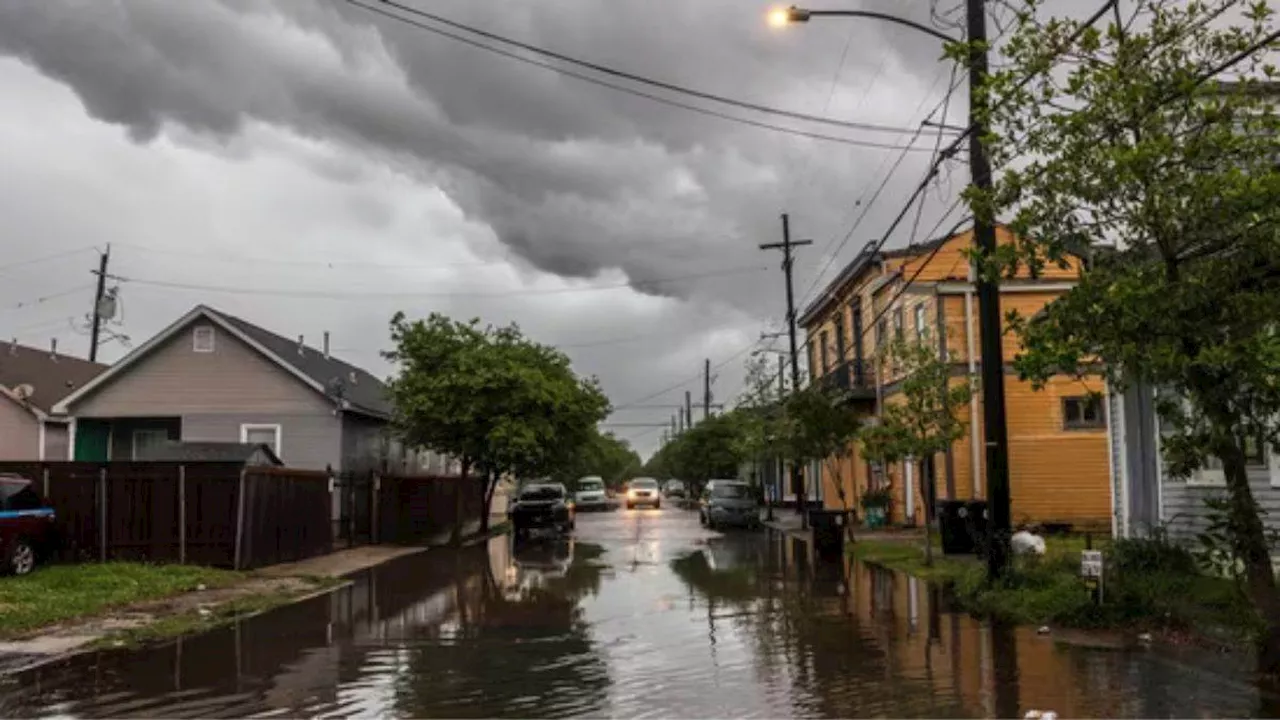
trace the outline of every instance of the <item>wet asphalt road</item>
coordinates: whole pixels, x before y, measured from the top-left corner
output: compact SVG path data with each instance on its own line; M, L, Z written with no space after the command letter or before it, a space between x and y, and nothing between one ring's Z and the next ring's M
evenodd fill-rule
M1231 661L1193 654L1105 651L1063 646L1028 630L996 627L948 611L943 594L921 582L872 567L812 563L803 543L769 532L714 533L700 528L695 513L666 508L581 515L573 541L515 544L506 537L460 551L434 550L352 576L354 584L332 594L160 647L131 652L108 651L8 678L0 686L0 716L128 716L699 717L1018 716L1032 709L1057 711L1061 716L1205 716L1273 714L1276 707L1236 675Z

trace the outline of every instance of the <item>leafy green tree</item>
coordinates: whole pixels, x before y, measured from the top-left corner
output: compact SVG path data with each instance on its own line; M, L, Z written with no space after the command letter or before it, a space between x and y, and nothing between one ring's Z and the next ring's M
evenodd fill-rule
M756 357L747 362L745 388L732 415L737 421L739 430L735 450L744 463L750 463L757 468L762 464L776 462L781 455L779 451L779 428L782 412L782 391L766 357ZM758 478L752 478L753 482L758 482Z
M689 484L691 492L697 493L707 480L715 478L736 478L743 460L742 417L737 413L728 413L708 418L674 438L656 452L645 466L645 473L658 478L677 478Z
M959 411L972 399L972 386L967 382L952 384L951 366L940 357L937 347L933 343L913 341L903 338L890 343L884 361L899 378L900 395L893 402L885 403L878 422L863 429L858 436L865 458L883 463L916 460L921 461L921 472L917 473L926 513L925 555L927 564L932 564L933 501L936 485L935 455L946 451L965 434L966 428Z
M1008 62L990 81L993 158L998 165L1017 161L1018 168L1006 170L992 195L970 194L976 212L1013 214L1012 227L1025 241L1002 256L1005 266L1018 261L1034 269L1067 262L1071 253L1094 259L1078 286L1030 320L1014 317L1026 349L1016 361L1020 374L1038 383L1059 372L1087 373L1098 359L1112 388L1122 389L1137 381L1162 389L1159 411L1169 433L1162 443L1171 472L1185 476L1215 458L1223 467L1227 488L1230 538L1245 568L1247 592L1267 629L1259 639L1259 669L1280 676L1280 600L1263 523L1246 472L1246 441L1251 438L1280 441L1280 335L1276 334L1280 299L1280 168L1280 122L1276 114L1276 72L1266 55L1275 48L1274 15L1266 2L1141 0L1132 17L1078 34L1076 22L1036 17L1035 2L1003 46Z
M570 462L556 469L551 475L553 479L564 484L573 490L577 490L577 483L581 478L594 475L602 478L608 487L617 488L623 481L639 472L641 467L640 458L625 440L620 439L611 433L604 433L596 431L586 444L581 446Z
M778 447L785 458L797 467L812 461L822 462L827 474L832 478L837 495L844 510L851 510L853 500L845 489L845 466L850 467L853 442L861 426L861 421L851 407L847 392L818 382L787 396L782 404L782 412L778 428ZM845 525L851 542L853 539L853 524Z
M398 312L391 321L391 336L396 348L384 355L398 366L398 373L389 383L389 394L396 408L397 427L408 443L451 455L461 460L463 483L476 470L487 479L482 527L487 529L488 511L497 480L506 473L520 477L540 477L571 461L596 435L596 425L607 415L609 404L594 378L582 379L575 375L566 356L559 350L527 340L516 325L505 327L481 326L479 320L460 322L435 312L425 320L410 320Z

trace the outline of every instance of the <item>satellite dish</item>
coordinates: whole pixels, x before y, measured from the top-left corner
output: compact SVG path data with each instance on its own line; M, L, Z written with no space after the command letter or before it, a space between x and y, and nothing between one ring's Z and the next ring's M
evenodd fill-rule
M34 395L35 389L31 384L24 384L26 383L17 385L14 389L14 395L20 400L25 401Z

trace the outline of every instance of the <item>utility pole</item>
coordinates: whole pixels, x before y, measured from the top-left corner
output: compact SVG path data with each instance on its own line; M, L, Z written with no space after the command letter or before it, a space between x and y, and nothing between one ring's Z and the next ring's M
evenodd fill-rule
M685 429L685 420L683 411L678 411L672 420L673 430L677 430L682 435ZM677 422L677 417L678 419L678 425Z
M784 272L787 310L786 316L792 379L792 391L797 392L800 387L796 330L796 311L794 306L793 269L794 261L793 248L812 244L811 240L791 241L788 213L783 213L781 217L783 238L781 243L760 244L760 250L782 249L783 253L782 268ZM806 496L803 478L800 468L793 462L792 467L792 478L797 500L797 510L801 517L801 528L807 528L807 516L805 512Z
M96 271L97 277L96 289L92 314L89 356L90 362L96 362L102 319L101 311L105 294L105 286L108 268L110 251L109 243L100 255L99 269Z
M785 374L785 359L782 355L778 355L778 379L779 401L786 395Z
M981 358L981 387L983 402L988 498L988 579L993 580L1003 574L1008 565L1011 533L1011 498L1008 459L1008 441L1003 369L1002 320L998 277L987 271L986 262L995 254L997 243L993 219L981 205L974 214L974 231L978 267L975 276L979 315ZM987 133L987 104L984 87L988 73L988 57L985 6L984 0L967 0L967 35L969 43L970 125L969 146L972 183L979 191L990 192L992 185L992 170L983 140Z
M711 410L711 361L708 357L704 362L704 420L709 418Z
M693 424L692 415L691 392L686 390L685 395L685 404L686 428L692 428Z

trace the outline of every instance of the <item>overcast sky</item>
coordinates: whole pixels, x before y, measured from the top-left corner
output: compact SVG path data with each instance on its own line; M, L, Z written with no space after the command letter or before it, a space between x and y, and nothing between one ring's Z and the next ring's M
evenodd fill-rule
M703 358L716 365L715 402L732 402L741 390L743 362L763 331L779 330L784 307L780 256L756 248L780 236L779 213L791 212L793 237L814 240L797 263L797 296L810 300L821 269L829 276L887 226L930 162L929 152L909 153L847 243L841 242L900 152L798 136L689 111L532 66L333 0L3 0L0 11L0 214L6 251L0 262L0 336L85 354L88 338L71 326L90 309L96 249L111 243L111 271L122 278L123 313L117 329L139 343L200 302L316 345L326 329L339 355L384 376L388 318L398 309L417 316L435 311L502 324L517 321L532 338L564 348L580 373L598 375L615 405L617 424L669 421L672 409L626 406L682 403L685 388L700 396ZM913 128L942 101L951 75L935 41L894 26L852 21L816 22L778 32L763 22L769 3L740 0L401 0L408 5L567 55L739 100L840 120ZM901 145L910 136L845 128L744 110L613 79L618 84L739 118L862 142ZM918 233L935 226L961 189L968 169L954 163L929 193ZM861 6L931 22L928 0L866 0ZM657 428L616 427L646 455L661 439ZM963 122L963 91L949 104L952 123ZM889 245L909 242L914 213ZM112 342L103 355L113 361L127 350ZM959 0L938 0L938 10L954 9ZM931 151L931 130L916 142Z

